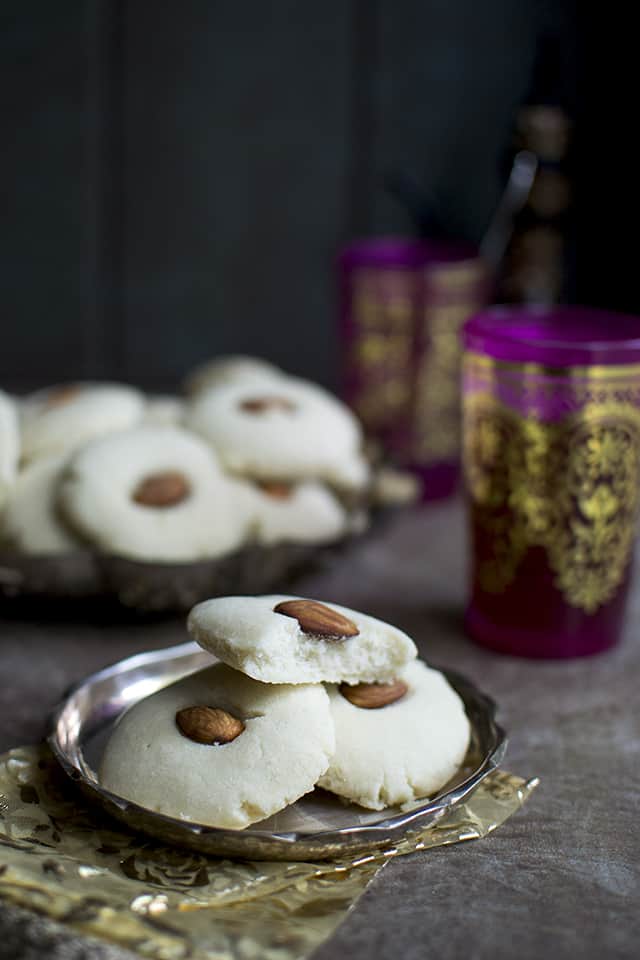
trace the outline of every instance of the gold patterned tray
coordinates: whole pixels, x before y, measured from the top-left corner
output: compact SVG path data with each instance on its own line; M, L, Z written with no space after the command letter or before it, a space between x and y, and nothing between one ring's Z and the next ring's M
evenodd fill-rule
M495 704L461 675L444 671L463 700L472 726L471 744L464 764L454 779L434 798L418 801L406 809L390 808L378 813L345 803L319 789L265 821L243 830L220 829L163 816L102 789L95 772L109 731L121 713L138 700L212 662L212 657L192 642L175 647L137 655L94 674L72 690L54 714L48 745L65 771L93 803L133 829L178 846L190 848L202 854L258 860L317 860L342 857L385 846L427 829L464 802L485 778L497 768L506 750L506 734L495 722Z
M328 937L347 914L372 879L396 857L486 837L523 806L538 783L536 778L527 780L499 769L488 775L467 798L433 826L393 844L342 860L310 862L254 862L214 858L155 842L103 816L95 806L83 802L44 745L37 747L19 747L0 757L0 898L46 914L84 936L91 934L114 942L150 960L233 960L262 957L274 960L303 960Z

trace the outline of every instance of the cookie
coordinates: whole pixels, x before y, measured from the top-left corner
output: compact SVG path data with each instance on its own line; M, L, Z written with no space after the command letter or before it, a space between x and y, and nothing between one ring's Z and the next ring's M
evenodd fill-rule
M117 723L106 748L100 771L100 784L111 792L162 814L219 827L239 829L266 818L310 791L327 768L335 744L327 694L321 685L279 686L261 684L219 663L181 680L134 705Z
M19 457L20 443L18 420L15 403L10 396L0 390L0 508L2 507L8 491L15 481Z
M155 395L147 397L143 418L144 423L166 426L170 426L179 425L182 421L184 409L184 402L180 397L171 395Z
M21 406L22 455L25 460L71 450L89 439L103 434L128 428L140 420L144 409L144 398L138 390L125 385L113 383L78 383L51 387L33 394L25 399Z
M346 511L333 493L320 483L310 481L294 485L266 481L261 485L252 485L252 512L255 537L258 542L267 545L283 542L298 543L327 543L337 540L347 532L348 522Z
M223 555L237 548L245 537L248 520L237 504L232 486L222 472L211 449L198 438L177 427L141 426L92 440L72 457L60 487L59 502L72 526L102 551L126 557L155 561L187 561Z
M57 494L60 478L67 461L67 454L38 459L25 467L20 473L8 496L2 526L2 538L7 544L23 553L41 555L66 554L78 548L78 542L61 518L57 505Z
M462 764L469 744L470 726L461 700L442 674L418 660L410 663L397 673L397 681L389 685L327 686L336 733L336 748L328 769L319 781L319 785L366 808L380 810L388 806L407 804L419 798L433 795L450 780Z
M231 597L215 598L196 605L189 614L187 624L189 632L200 645L224 662L258 680L268 683L357 682L390 679L410 660L416 656L416 648L411 639L399 629L365 614L334 604L324 604L311 600L279 595L252 597Z
M270 380L283 376L282 371L275 365L261 358L243 355L228 355L213 359L197 367L186 377L184 385L188 394L195 395L209 389L231 382L245 380L256 382L263 379Z
M319 479L339 487L360 489L366 485L369 475L368 466L362 454L362 434L360 425L349 409L325 390L307 381L282 376L270 383L245 381L231 382L198 395L188 407L185 420L187 425L206 439L214 447L227 469L234 473L256 479L286 481Z

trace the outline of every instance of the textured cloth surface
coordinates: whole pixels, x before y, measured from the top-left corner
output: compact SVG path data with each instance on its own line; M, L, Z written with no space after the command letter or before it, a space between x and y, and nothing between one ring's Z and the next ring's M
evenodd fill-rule
M536 960L545 955L560 960L636 957L640 926L636 895L640 884L640 840L636 813L640 782L640 715L636 708L640 650L640 589L633 590L625 634L620 647L599 657L565 662L535 662L502 657L473 646L465 637L460 623L465 594L464 520L459 503L448 503L402 514L358 546L329 573L295 584L296 594L325 597L399 625L417 640L421 657L463 673L499 702L499 719L511 735L505 768L542 779L525 808L486 840L418 853L390 862L335 934L314 954L314 960L348 956L353 960L423 960L428 956L456 960L470 951L478 958ZM5 618L0 624L0 749L41 739L45 715L71 682L104 665L151 646L172 645L187 637L182 623L98 626L13 622ZM100 943L96 946L49 921L12 906L0 905L0 957L21 960L50 957L54 960L118 960L132 955Z

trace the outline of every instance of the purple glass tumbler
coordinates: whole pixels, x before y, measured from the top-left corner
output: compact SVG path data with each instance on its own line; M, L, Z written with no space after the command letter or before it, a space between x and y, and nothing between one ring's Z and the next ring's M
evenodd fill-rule
M395 462L414 471L422 480L424 499L436 499L450 495L458 484L460 452L460 332L463 322L486 303L488 285L486 267L474 249L464 244L390 236L357 240L342 251L338 261L343 359L342 395L359 416L369 437L376 440Z
M424 254L421 242L412 238L388 236L355 241L341 251L337 264L340 300L340 330L342 353L342 393L345 400L357 412L369 438L375 440L387 452L404 462L409 441L415 326L422 300L422 266Z
M467 631L476 642L502 653L528 657L560 658L593 654L614 646L620 635L630 579L640 499L640 319L578 307L527 308L494 307L470 319L464 327L463 390L463 460L471 538L471 595L466 614Z

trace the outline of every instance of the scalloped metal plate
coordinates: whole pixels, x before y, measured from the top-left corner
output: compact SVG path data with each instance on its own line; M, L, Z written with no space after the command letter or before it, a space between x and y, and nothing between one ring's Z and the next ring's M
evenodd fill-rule
M256 860L317 860L347 857L372 849L391 845L434 824L465 799L500 764L507 746L506 734L495 720L495 703L462 676L450 671L443 671L464 702L472 729L472 742L465 762L458 775L434 798L419 801L409 809L390 808L379 812L365 811L354 805L348 805L318 790L268 820L242 830L221 829L164 816L115 795L102 788L93 769L103 741L120 714L138 700L196 670L211 664L213 658L192 642L170 648L133 656L90 676L71 691L54 713L48 742L59 763L70 778L78 784L90 802L133 829L174 845L190 848L209 855ZM287 818L298 826L287 830Z

